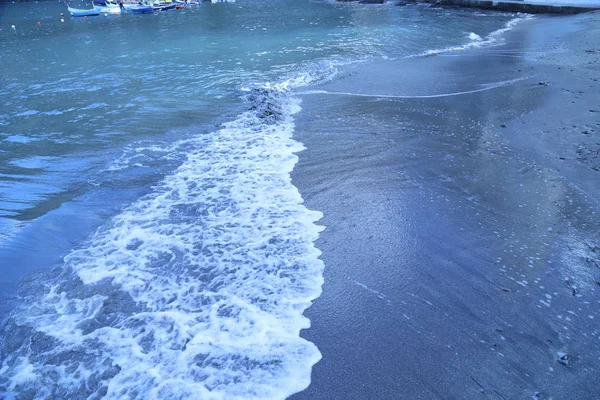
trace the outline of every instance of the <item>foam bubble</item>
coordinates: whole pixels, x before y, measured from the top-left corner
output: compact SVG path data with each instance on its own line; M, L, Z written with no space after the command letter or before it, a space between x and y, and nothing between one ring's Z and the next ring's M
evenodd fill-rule
M470 40L477 41L482 41L483 39L482 37L477 34L473 32L470 32L468 36Z

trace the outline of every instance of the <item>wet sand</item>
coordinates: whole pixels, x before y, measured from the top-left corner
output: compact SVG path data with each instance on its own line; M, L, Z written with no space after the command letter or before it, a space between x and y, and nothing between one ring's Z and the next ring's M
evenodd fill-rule
M505 35L506 45L361 65L346 72L340 79L313 89L319 93L303 95L303 109L297 119L296 138L306 145L292 178L310 209L324 212L321 224L327 227L317 243L325 265L323 293L305 313L313 324L302 336L319 346L323 359L313 367L311 386L292 399L598 399L600 393L600 134L600 13L573 17L540 18L522 23Z

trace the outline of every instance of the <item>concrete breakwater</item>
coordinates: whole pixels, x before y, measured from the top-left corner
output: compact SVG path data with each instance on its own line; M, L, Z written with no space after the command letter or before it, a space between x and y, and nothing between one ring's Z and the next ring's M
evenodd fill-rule
M535 14L576 14L600 10L600 2L595 4L591 3L581 4L534 3L523 1L504 1L482 0L401 0L396 5L405 5L417 3L427 3L441 6L460 7L465 7L494 10L509 12L519 12ZM348 2L355 1L364 4L382 4L388 2L385 0L337 0L343 2Z
M538 3L533 3L522 1L503 1L481 0L422 0L421 2L447 6L458 6L502 11L509 12L519 12L535 14L575 14L593 11L600 9L600 3L595 5L589 4L582 5L566 4Z

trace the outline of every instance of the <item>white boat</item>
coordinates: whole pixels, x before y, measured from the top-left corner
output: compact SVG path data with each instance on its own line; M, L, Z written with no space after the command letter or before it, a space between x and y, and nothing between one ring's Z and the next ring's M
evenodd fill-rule
M114 8L115 7L99 6L95 6L96 9L102 14L121 14L122 10L120 7Z
M101 0L103 1L96 0L98 1L94 1L93 5L100 13L105 14L119 14L122 12L122 8L116 1L112 0Z

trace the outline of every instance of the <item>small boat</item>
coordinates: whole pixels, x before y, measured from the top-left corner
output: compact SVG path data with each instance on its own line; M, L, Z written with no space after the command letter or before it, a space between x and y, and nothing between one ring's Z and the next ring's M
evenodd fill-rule
M100 13L95 7L92 9L82 9L72 8L68 5L68 10L74 18L75 17L80 17L95 16L100 15Z
M176 8L176 4L172 3L171 4L167 3L155 3L153 6L154 11L161 11L172 10Z
M178 9L182 9L186 6L183 4L176 4L176 7L174 8Z
M122 8L120 6L116 1L112 0L94 0L93 3L94 7L101 13L106 14L119 14L122 12Z
M133 13L138 14L153 13L154 11L153 7L148 5L138 4L125 4L124 6L125 10Z

